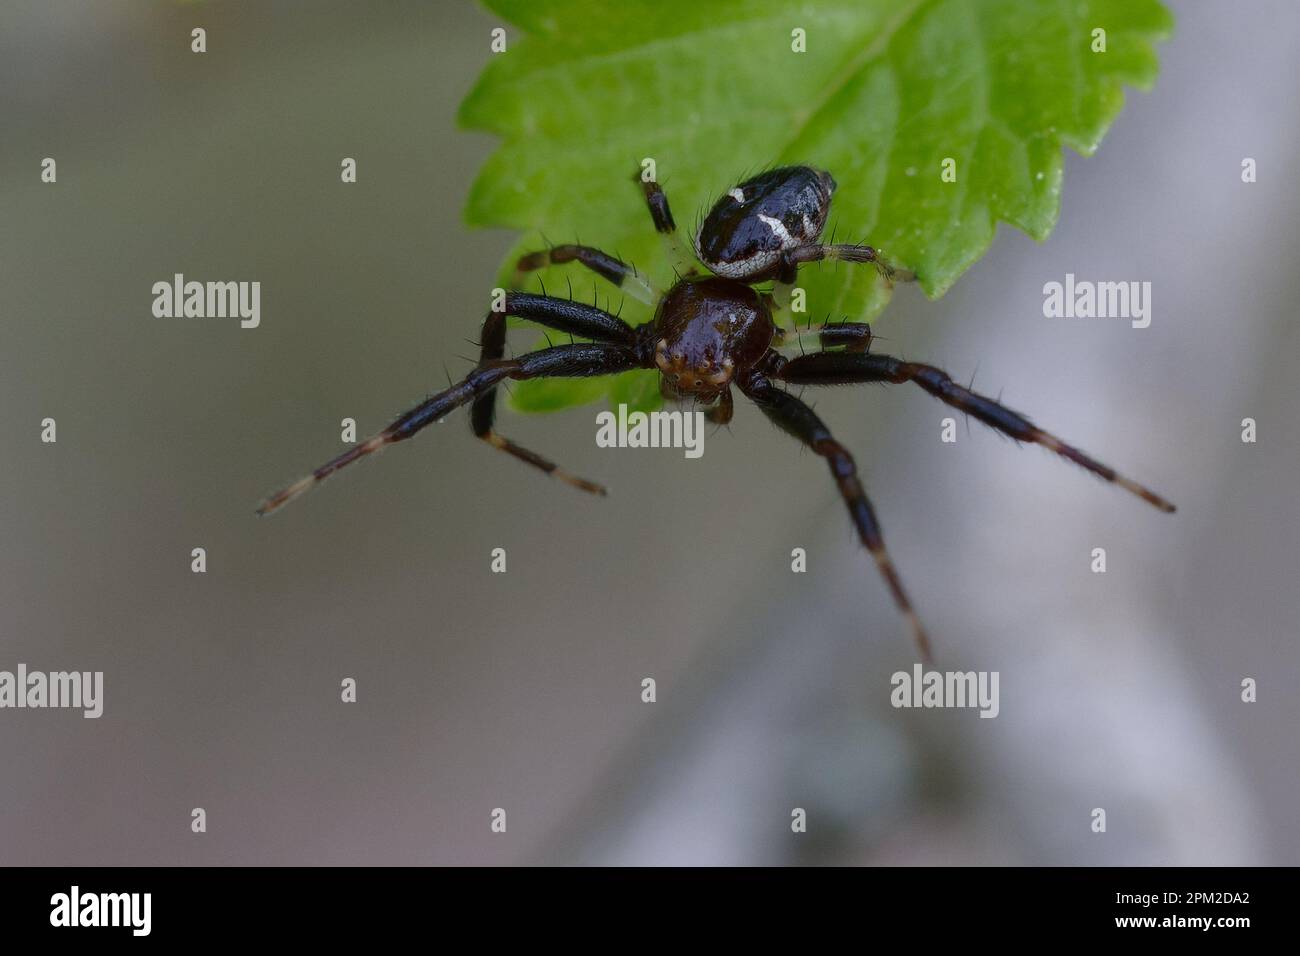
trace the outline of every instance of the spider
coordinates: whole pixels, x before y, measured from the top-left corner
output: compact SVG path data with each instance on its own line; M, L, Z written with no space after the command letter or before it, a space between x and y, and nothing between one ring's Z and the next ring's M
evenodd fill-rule
M664 239L677 279L665 293L628 263L592 247L566 243L520 257L513 286L517 288L528 273L550 265L577 263L655 309L653 321L635 328L605 310L566 299L518 291L507 292L502 310L489 312L482 329L480 362L464 379L409 410L376 435L346 451L266 500L257 512L271 512L345 466L412 435L467 403L474 434L489 444L581 490L603 495L605 489L512 442L493 429L497 386L508 380L606 375L640 369L658 369L664 395L703 403L709 421L726 425L733 416L733 385L774 423L826 461L856 529L911 630L922 661L931 660L930 643L886 549L879 522L859 480L854 459L807 404L781 386L914 382L928 393L1019 442L1034 442L1135 494L1165 513L1176 510L1169 501L1039 428L1022 415L957 383L939 368L870 352L872 334L867 323L847 322L813 329L823 350L787 359L779 351L799 265L825 260L872 264L888 281L915 277L884 262L872 246L821 241L836 183L830 174L804 165L765 170L725 192L702 219L689 250L681 240L661 186L638 175L653 224ZM503 357L508 315L589 341L545 348L508 359Z

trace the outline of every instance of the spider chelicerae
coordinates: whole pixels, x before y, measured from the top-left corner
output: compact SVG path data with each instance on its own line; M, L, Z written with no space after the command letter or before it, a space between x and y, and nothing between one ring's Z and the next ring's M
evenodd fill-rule
M779 427L826 460L862 542L873 557L897 605L909 623L923 661L930 659L929 642L886 550L879 523L858 478L853 458L806 403L780 386L913 382L935 397L1016 440L1040 444L1110 482L1118 484L1164 512L1176 510L1169 501L1041 429L1021 415L958 384L938 368L868 351L873 337L867 323L844 322L813 329L823 350L788 358L774 348L784 343L792 293L800 264L829 260L873 264L888 281L914 277L885 263L872 246L821 241L836 183L830 174L804 165L769 169L726 191L701 221L690 250L680 240L666 195L657 183L638 175L654 226L666 243L677 279L665 293L631 265L596 248L568 243L522 256L512 285L519 286L526 274L547 266L576 262L655 309L654 319L638 328L597 307L543 294L508 291L502 308L489 312L482 328L480 363L460 382L418 404L372 438L359 443L264 501L258 513L269 513L343 467L414 434L462 405L471 404L471 430L482 440L582 490L603 495L605 488L560 469L556 464L500 435L494 428L497 386L506 380L607 375L641 369L658 369L665 396L692 399L706 406L709 421L725 425L733 416L733 385ZM508 359L503 356L510 315L589 341L545 348Z

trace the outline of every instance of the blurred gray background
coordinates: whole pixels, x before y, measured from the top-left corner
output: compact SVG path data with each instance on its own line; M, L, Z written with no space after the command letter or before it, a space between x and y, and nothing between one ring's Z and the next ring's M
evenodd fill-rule
M1004 226L991 250L940 303L903 288L878 326L889 352L936 362L1006 402L1175 499L1180 513L1165 517L1037 449L1020 449L977 425L939 442L945 409L916 388L828 390L817 408L856 453L898 564L937 643L941 666L1001 672L1001 716L889 708L889 675L913 660L904 627L851 531L826 469L746 406L693 463L677 452L597 450L590 407L540 419L507 414L504 432L612 488L595 502L473 441L460 414L265 521L251 514L262 494L335 453L340 418L354 416L364 434L467 367L486 293L511 236L462 227L461 201L492 139L455 130L454 110L485 60L493 17L468 4L6 2L0 10L0 403L0 668L104 670L106 714L0 710L0 864L840 863L1297 864L1297 546L1296 229L1298 7L1286 1L1181 3L1155 92L1134 94L1095 158L1068 158L1060 228L1041 246ZM152 318L150 285L172 275L262 281L262 326ZM1043 318L1041 286L1065 276L1153 282L1153 324ZM340 157L359 158L360 183L338 184ZM209 54L188 53L191 26L209 29ZM58 185L38 182L42 157L58 158ZM491 548L508 549L509 573L489 574ZM809 574L789 572L794 546L809 550ZM1090 550L1107 548L1109 573L1090 573ZM794 806L809 811L809 833L790 834ZM1244 416L1259 420L1258 444L1239 441ZM1108 833L1089 831L1091 808L1107 808ZM44 417L57 418L58 444L38 441ZM358 680L359 702L339 702L342 678ZM1239 701L1245 676L1259 679L1259 702ZM508 833L489 832L492 808L508 810ZM193 547L207 548L208 573L190 573ZM206 808L208 833L190 833L192 807ZM1258 160L1259 182L1239 181L1244 156ZM658 703L639 701L644 676L658 680Z

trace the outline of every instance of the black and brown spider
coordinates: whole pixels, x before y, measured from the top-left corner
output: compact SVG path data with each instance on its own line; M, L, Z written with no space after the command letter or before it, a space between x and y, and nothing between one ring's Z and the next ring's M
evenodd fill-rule
M629 265L597 249L578 245L560 245L521 257L514 285L525 273L549 265L577 262L656 309L653 321L635 328L605 310L564 299L516 291L506 293L503 310L489 312L482 330L480 363L465 379L419 404L372 438L358 444L263 502L258 513L271 512L344 466L412 435L469 402L473 433L490 444L585 491L604 494L603 487L560 470L554 463L504 438L493 429L497 385L509 379L594 376L657 367L665 395L693 398L708 407L707 416L717 424L731 421L733 384L776 424L827 461L863 544L870 551L901 612L907 617L923 659L929 660L929 643L884 546L880 526L859 481L854 461L809 406L777 384L812 385L914 382L935 397L1015 439L1040 444L1110 482L1115 482L1166 513L1175 511L1172 503L1032 424L1023 416L956 383L941 369L868 352L872 336L867 323L832 324L815 330L824 350L790 359L776 351L799 265L827 259L874 264L886 278L911 278L885 265L870 245L821 243L835 183L829 174L804 166L770 169L727 191L704 217L694 238L694 257L713 274L701 275L679 239L666 196L657 183L641 181L655 228L665 237L678 279L665 294ZM508 315L591 341L541 349L509 360L503 357ZM771 290L760 292L752 285L771 281Z

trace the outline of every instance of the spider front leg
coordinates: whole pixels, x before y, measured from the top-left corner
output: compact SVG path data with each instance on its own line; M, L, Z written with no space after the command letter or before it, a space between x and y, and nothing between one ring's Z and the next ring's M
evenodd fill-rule
M658 302L659 293L648 279L637 271L635 267L595 248L581 245L565 244L525 254L518 260L511 286L520 287L527 273L549 266L577 262L643 303L652 306Z
M940 400L971 415L980 421L1016 440L1039 444L1110 482L1119 485L1160 510L1169 514L1176 510L1173 504L1147 487L1121 475L1111 468L1036 426L1021 414L955 383L945 372L933 366L902 361L886 355L869 355L840 352L823 352L787 360L781 368L778 377L793 384L828 385L874 382L895 383L914 382Z
M678 277L686 277L698 274L697 263L694 253L682 242L672 215L666 195L656 180L647 181L639 170L635 178L641 185L655 229L663 238L670 265Z
M477 367L462 381L427 399L401 416L376 435L346 451L270 497L257 509L259 514L270 513L346 466L380 450L390 444L410 438L425 427L494 388L505 379L521 380L542 377L584 377L624 372L643 365L635 349L623 344L585 343L543 349L515 359L494 361Z
M796 397L756 375L741 388L776 425L826 459L862 542L871 554L900 611L908 621L923 663L931 662L930 643L885 547L882 532L871 504L858 478L855 462L847 450L837 442L813 410Z
M595 307L559 299L511 291L507 294L504 311L489 313L483 324L480 343L480 366L501 359L504 353L508 315L527 319L557 330L584 337L633 347L637 334L627 323ZM471 410L471 426L475 435L493 446L579 489L604 496L607 492L602 485L569 473L542 456L515 443L493 430L497 391L495 386L476 397Z

